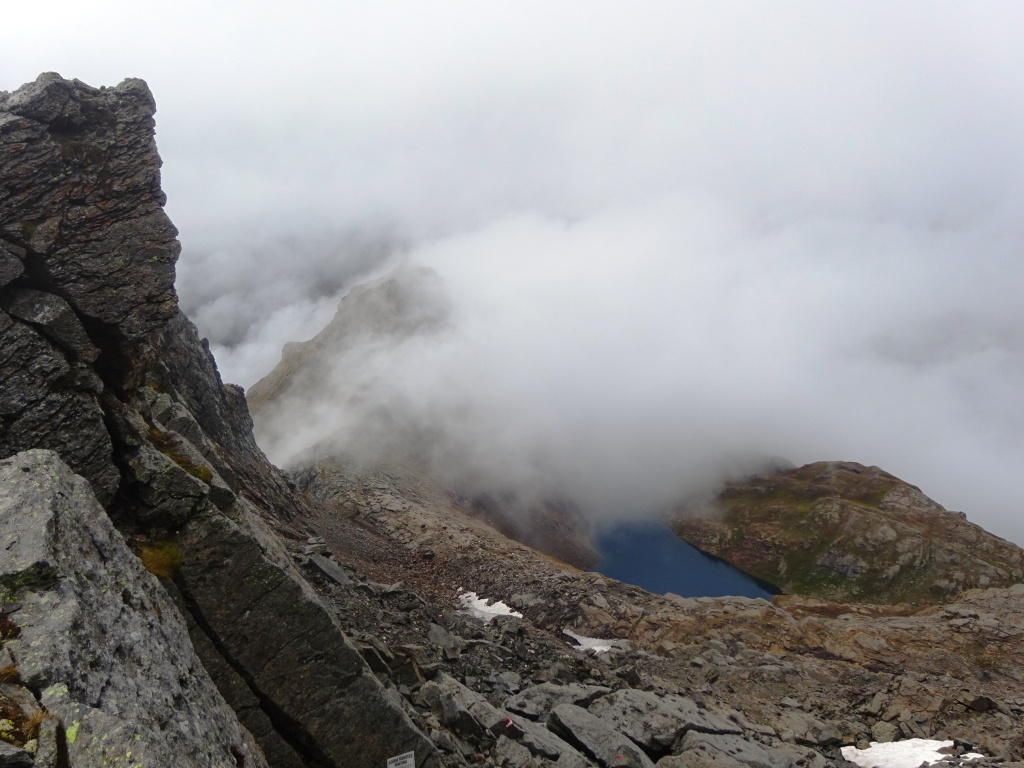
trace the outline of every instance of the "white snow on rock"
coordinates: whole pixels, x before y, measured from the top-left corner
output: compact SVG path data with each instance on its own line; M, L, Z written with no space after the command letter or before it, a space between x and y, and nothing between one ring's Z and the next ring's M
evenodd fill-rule
M567 629L563 629L563 634L569 636L579 645L579 649L585 651L591 650L596 654L604 653L610 651L612 647L611 641L598 639L579 635Z
M502 601L490 601L486 598L478 597L477 593L470 591L463 592L459 587L460 594L458 598L465 611L475 618L488 623L498 616L510 616L522 619L522 614L513 610Z
M934 765L955 756L953 754L940 752L944 748L952 750L955 742L914 738L901 741L884 743L872 742L869 748L861 750L854 746L842 747L841 751L843 758L863 768L918 768L923 764ZM956 758L960 760L970 760L984 758L981 754L969 753Z

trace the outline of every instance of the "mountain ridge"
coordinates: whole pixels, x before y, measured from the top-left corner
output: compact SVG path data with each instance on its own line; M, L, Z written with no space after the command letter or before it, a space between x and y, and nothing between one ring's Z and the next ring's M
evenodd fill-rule
M303 482L271 465L256 442L243 391L222 382L208 346L174 300L174 263L180 247L162 205L151 93L140 79L101 89L49 73L11 94L0 94L0 514L0 707L13 727L0 729L0 761L44 768L156 765L307 768L378 766L411 751L417 767L486 765L514 768L630 765L809 768L845 765L839 747L918 736L967 739L997 760L1019 760L1024 748L1024 585L965 591L938 607L847 605L791 596L774 601L657 596L577 569L517 542L471 514L439 479L389 467L334 465L328 482ZM484 623L464 610L466 592L505 601L514 612ZM608 641L600 654L578 645L565 632Z

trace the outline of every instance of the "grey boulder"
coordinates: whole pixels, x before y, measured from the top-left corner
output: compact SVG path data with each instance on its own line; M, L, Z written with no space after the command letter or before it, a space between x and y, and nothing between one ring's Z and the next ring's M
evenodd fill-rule
M547 721L550 729L570 743L578 747L582 753L594 759L605 768L625 766L629 768L653 768L654 763L643 751L626 736L612 729L608 725L586 710L571 704L562 704L553 709Z
M563 685L549 682L530 687L505 700L504 707L510 711L535 720L545 720L552 709L559 704L567 703L587 708L595 701L611 692L609 687L575 683Z
M5 552L1 582L9 618L20 628L20 635L5 642L27 687L40 693L41 704L63 726L69 763L79 768L121 764L129 752L135 764L235 768L242 759L247 766L266 766L261 753L214 686L192 648L184 622L157 581L132 554L96 500L88 484L50 451L34 450L0 461L0 544Z
M795 764L792 755L785 751L773 749L735 735L709 734L691 731L684 737L682 745L682 755L689 755L692 751L699 754L687 759L711 759L716 761L713 765L730 766L729 759L748 768L792 768Z
M684 734L690 731L723 734L742 734L742 729L736 724L699 706L690 699L675 694L661 695L635 689L623 689L597 700L588 710L610 727L622 733L651 752L658 754L667 754Z

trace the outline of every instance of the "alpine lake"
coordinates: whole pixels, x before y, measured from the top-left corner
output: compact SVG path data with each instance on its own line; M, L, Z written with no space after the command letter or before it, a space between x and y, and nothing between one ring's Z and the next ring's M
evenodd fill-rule
M616 580L635 585L655 594L673 593L684 597L711 597L734 596L769 599L780 592L769 584L759 581L721 560L705 554L678 537L660 520L620 523L598 530L594 542L601 559L591 570Z

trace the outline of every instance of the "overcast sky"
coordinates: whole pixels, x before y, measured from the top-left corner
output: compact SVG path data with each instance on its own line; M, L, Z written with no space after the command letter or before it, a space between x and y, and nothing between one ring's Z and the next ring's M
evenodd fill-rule
M154 91L168 211L182 233L179 291L184 305L213 343L225 379L249 386L276 363L282 343L315 334L352 283L404 261L434 267L452 298L456 327L446 339L389 359L389 385L430 411L479 414L466 437L513 461L539 456L618 505L695 476L720 457L746 452L782 456L794 462L841 458L879 465L997 533L1024 544L1020 481L1024 460L1024 6L1016 2L619 2L138 3L120 2L21 4L4 9L0 37L0 89L10 90L50 69L97 86L142 76Z

